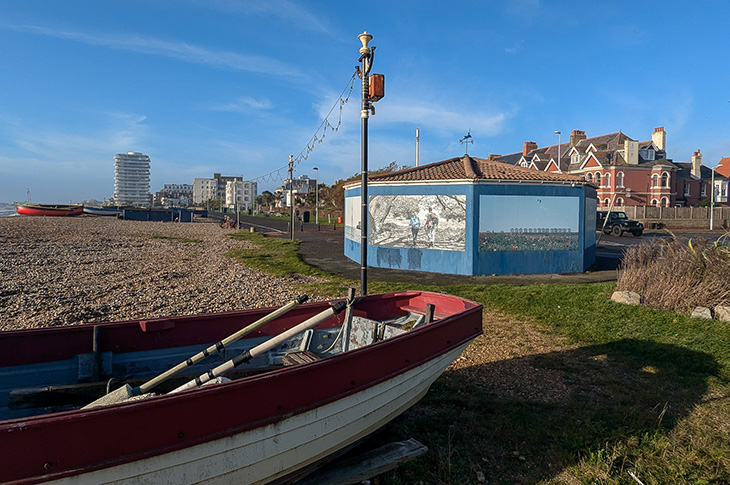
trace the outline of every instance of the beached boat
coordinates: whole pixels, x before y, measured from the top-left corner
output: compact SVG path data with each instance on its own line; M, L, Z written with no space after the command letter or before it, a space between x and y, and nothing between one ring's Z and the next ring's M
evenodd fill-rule
M281 308L0 332L0 483L62 482L79 483L281 483L364 438L419 401L436 379L482 331L481 305L458 297L427 292L409 291L353 299L302 304L304 295Z
M17 213L22 215L45 216L76 216L82 214L83 210L83 206L80 204L56 205L50 204L17 204L16 209Z
M117 216L121 214L123 210L122 208L112 207L93 207L83 205L83 213L86 214L100 216Z

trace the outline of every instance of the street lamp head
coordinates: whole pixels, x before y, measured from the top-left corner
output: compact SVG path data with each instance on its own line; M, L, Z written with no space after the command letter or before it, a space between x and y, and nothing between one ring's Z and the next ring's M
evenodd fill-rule
M314 172L315 171L318 171L318 167L313 167Z
M373 36L365 31L357 36L361 42L363 46L359 49L360 55L370 54L371 51L367 44L372 40Z
M561 131L554 131L554 133L560 135L561 133Z

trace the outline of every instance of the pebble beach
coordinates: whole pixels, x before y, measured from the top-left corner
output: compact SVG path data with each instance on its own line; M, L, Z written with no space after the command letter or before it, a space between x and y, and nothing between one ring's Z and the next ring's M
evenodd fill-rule
M227 250L250 247L248 242L234 240L226 236L233 230L220 228L215 222L178 223L127 221L109 217L17 217L0 217L0 331L95 322L129 320L284 305L298 295L295 278L274 278L247 267L224 255Z

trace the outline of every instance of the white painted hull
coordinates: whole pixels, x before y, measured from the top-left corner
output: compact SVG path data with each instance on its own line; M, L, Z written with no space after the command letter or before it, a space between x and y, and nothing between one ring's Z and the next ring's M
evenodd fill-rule
M312 410L263 427L177 451L130 463L58 480L52 483L75 484L101 483L140 484L234 483L239 484L263 484L287 475L320 460L374 432L420 400L432 384L467 346L468 342L462 346L395 377L354 394ZM254 404L254 396L251 401L243 402L242 406Z

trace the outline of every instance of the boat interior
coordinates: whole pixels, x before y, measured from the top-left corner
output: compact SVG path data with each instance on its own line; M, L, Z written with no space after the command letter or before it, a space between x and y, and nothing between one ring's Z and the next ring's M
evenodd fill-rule
M216 342L202 344L160 348L133 352L92 352L80 353L67 359L5 367L0 367L0 420L4 420L79 409L125 385L137 387L184 362ZM293 365L299 365L358 348L399 335L434 321L433 305L428 305L425 311L403 310L393 319L375 320L345 312L345 318L335 319L329 318L322 324L294 335L273 348L226 372L211 383L243 378ZM274 336L255 336L240 339L155 386L154 390L142 397L167 393L235 357L255 349ZM331 327L333 321L342 323Z

